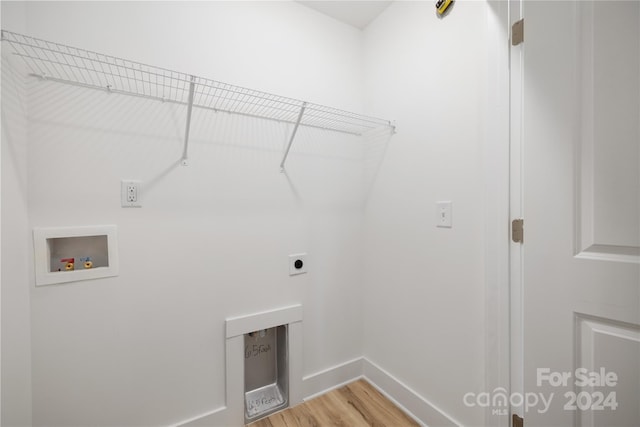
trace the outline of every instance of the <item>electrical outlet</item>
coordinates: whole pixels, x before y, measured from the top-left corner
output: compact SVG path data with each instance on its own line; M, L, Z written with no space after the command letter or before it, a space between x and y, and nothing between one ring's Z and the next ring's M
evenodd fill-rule
M295 254L289 255L289 273L291 276L300 274L307 273L307 262L306 258L307 254L305 253Z
M137 180L121 180L121 207L141 207L141 182Z

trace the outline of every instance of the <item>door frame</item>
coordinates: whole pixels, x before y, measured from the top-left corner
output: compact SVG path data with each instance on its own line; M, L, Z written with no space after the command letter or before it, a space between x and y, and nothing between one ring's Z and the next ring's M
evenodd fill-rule
M485 347L485 392L490 394L503 393L509 397L512 390L511 330L512 304L511 279L512 273L510 236L511 202L513 195L511 188L511 145L512 136L511 57L510 34L513 3L521 0L487 0L487 104L484 115L485 131L484 165L485 175ZM484 425L506 427L511 425L511 408L487 406L485 410Z
M510 99L509 114L510 139L509 144L510 155L509 176L510 185L509 194L509 224L515 219L524 219L524 148L523 144L524 106L524 55L525 43L513 47L510 39L509 48L509 95ZM509 322L510 326L509 338L510 342L510 396L525 396L524 381L524 265L525 247L523 242L517 243L509 238L509 268L510 272L509 287L510 296L509 300L510 310ZM525 17L525 0L508 0L510 31L511 25ZM517 415L524 419L525 415L522 404L514 406L510 399L510 422L513 415Z

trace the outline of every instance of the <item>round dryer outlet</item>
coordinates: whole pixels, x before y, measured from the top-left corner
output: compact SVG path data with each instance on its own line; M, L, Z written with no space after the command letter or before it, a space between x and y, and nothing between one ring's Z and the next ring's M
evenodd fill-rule
M289 275L296 275L300 274L307 273L307 253L301 253L289 255Z

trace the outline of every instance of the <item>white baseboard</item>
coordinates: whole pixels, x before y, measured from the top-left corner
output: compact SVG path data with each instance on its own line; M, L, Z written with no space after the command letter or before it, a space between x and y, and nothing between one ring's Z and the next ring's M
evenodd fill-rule
M401 409L423 426L444 427L462 426L462 424L397 379L392 375L374 363L365 358L357 358L303 378L305 401L323 394L363 377Z
M334 366L319 372L303 377L304 401L318 396L362 377L363 373L363 358L360 357Z
M462 424L443 411L386 371L367 359L361 357L334 366L319 372L304 377L302 381L303 397L305 401L318 396L363 377L410 416L423 426L442 427L462 426ZM172 427L223 426L232 426L236 424L229 418L234 418L227 407L222 407L208 413L200 415L173 425Z
M362 377L363 369L363 358L356 358L316 373L303 377L302 382L303 396L303 400L307 400L325 393ZM241 424L233 421L231 412L226 406L172 425L171 427L202 427L223 426L227 427Z
M224 406L206 413L198 415L182 421L175 424L170 425L170 427L186 427L223 426L226 421L227 412L227 408L228 407Z
M462 423L460 423L423 397L387 372L372 362L365 358L363 361L363 374L366 379L382 393L391 400L419 423L425 426L441 427L462 426Z

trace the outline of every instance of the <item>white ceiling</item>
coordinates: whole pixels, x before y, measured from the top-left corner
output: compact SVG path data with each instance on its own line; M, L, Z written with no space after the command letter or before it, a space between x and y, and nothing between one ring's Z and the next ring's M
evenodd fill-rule
M349 0L343 1L306 1L298 0L298 2L315 10L356 28L363 29L387 8L393 1L353 1Z

